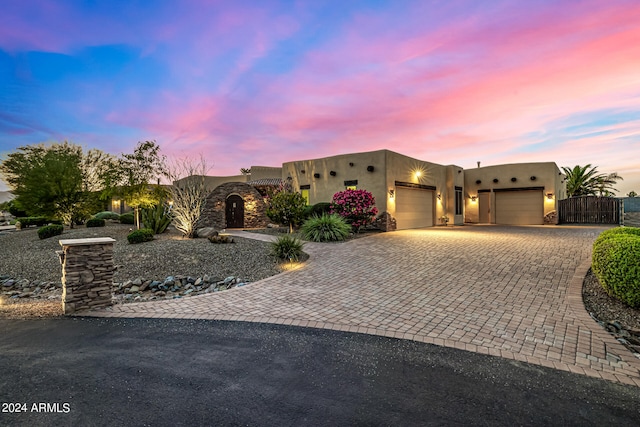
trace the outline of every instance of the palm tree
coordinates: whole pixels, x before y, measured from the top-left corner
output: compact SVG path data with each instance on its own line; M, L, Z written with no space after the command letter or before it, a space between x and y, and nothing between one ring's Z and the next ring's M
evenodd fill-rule
M584 166L577 165L572 168L564 167L562 168L566 177L566 187L568 196L572 197L592 195L613 195L613 191L618 191L613 187L618 181L624 179L615 172L608 174L599 174L596 167L592 167L591 163Z

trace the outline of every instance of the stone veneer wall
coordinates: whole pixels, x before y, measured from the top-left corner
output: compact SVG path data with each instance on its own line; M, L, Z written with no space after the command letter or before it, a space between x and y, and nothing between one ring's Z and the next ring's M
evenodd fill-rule
M215 188L207 198L205 205L203 214L196 228L207 227L212 227L218 230L226 229L225 204L228 195L237 194L244 200L244 227L249 228L265 228L269 221L266 215L266 206L263 198L255 187L245 183L235 182L229 182L221 185Z
M113 257L113 238L90 238L88 239L77 239L59 240L62 250L58 252L61 258L62 270L62 283L63 287L62 304L64 314L72 314L78 311L103 307L111 305L114 266Z

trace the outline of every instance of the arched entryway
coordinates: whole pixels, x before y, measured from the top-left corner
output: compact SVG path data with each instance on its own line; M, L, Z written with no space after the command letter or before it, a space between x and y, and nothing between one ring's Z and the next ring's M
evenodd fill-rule
M226 222L226 228L244 228L244 200L238 195L234 194L227 197L226 202L225 212Z

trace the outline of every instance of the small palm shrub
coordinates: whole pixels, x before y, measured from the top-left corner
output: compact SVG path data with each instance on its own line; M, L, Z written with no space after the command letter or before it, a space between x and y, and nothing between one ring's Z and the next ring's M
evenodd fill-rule
M96 227L105 227L106 223L105 219L96 218L92 218L88 220L87 219L86 224L85 224L87 228Z
M632 228L619 229L625 232L609 230L601 234L594 243L592 257L592 270L607 293L633 307L640 307L640 233Z
M302 253L303 242L297 238L289 235L280 236L276 241L272 242L272 254L278 258L283 260L298 261Z
M44 239L52 237L57 235L61 235L63 232L64 228L62 225L54 224L55 225L50 225L42 227L38 229L38 235L40 239Z
M335 214L328 215L324 214L321 216L314 216L303 223L301 230L303 237L308 240L316 242L321 242L340 241L348 237L352 227L341 217Z
M98 219L111 220L118 220L120 219L120 215L114 212L108 211L105 211L97 213L92 217Z
M150 229L142 229L134 231L127 236L127 239L130 244L136 244L145 242L152 241L154 237L154 231Z
M208 237L208 240L212 243L219 244L230 243L234 243L234 240L228 236L224 235L213 235Z
M135 222L134 215L132 212L128 212L130 213L127 213L120 215L119 220L121 224L134 224Z

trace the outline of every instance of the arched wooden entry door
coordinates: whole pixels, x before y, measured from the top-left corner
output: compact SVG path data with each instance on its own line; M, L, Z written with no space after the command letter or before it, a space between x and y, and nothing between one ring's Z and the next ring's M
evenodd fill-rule
M226 200L226 228L244 228L244 201L240 196L236 195L230 195Z

